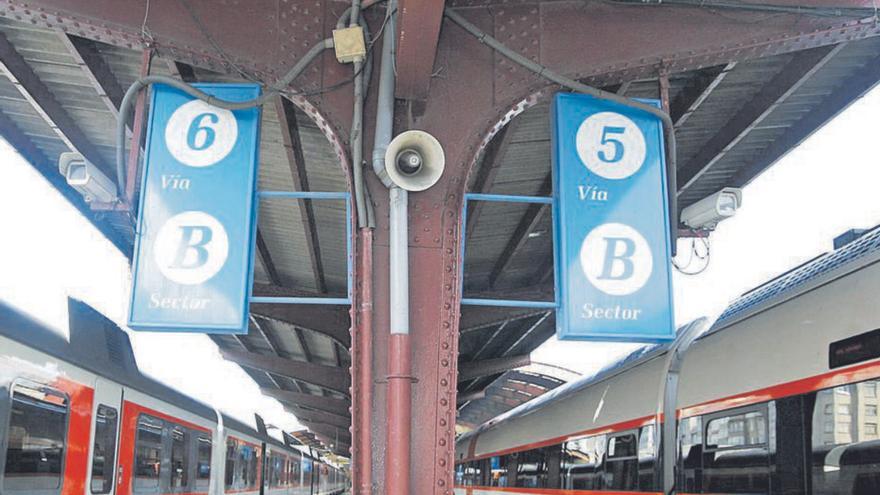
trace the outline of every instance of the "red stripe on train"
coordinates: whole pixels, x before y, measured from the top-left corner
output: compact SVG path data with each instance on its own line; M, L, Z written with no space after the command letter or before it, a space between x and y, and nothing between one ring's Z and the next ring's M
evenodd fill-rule
M94 396L94 389L64 378L58 378L52 382L52 386L68 395L70 402L69 408L70 412L64 468L64 478L61 495L82 495L86 490L89 460L89 450L91 434L91 419Z
M473 492L478 491L501 492L518 494L539 495L637 495L662 495L662 492L617 491L612 491L561 489L513 487L496 487L474 486L466 486L456 485L455 488L466 490L466 495L474 495Z
M681 409L678 416L682 418L707 414L743 406L751 405L791 396L804 394L838 386L880 377L880 360L855 366L765 388L703 403Z
M713 400L680 409L677 413L679 418L684 418L712 413L796 395L814 392L833 387L880 377L880 360L843 369L728 397ZM655 419L653 415L618 423L595 429L585 430L503 450L474 456L469 453L469 457L459 460L458 463L471 461L549 446L585 436L629 430L649 424ZM474 446L479 438L477 434L471 441Z

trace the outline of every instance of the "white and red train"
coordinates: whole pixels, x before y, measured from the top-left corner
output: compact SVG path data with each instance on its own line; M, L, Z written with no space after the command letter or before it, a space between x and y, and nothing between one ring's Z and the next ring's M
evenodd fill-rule
M815 259L741 296L710 329L704 319L682 328L675 343L644 349L592 376L561 387L492 420L460 438L456 446L456 495L535 494L550 495L650 493L716 493L847 495L880 495L880 294L880 229L875 229L846 245Z
M137 368L127 334L82 303L71 301L70 341L10 307L0 304L0 467L0 494L5 495L138 495L215 495L226 494L261 495L331 495L345 492L349 484L345 472L282 443L142 375Z

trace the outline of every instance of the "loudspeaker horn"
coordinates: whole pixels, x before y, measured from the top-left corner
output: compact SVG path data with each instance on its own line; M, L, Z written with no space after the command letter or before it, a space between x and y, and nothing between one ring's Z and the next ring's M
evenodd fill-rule
M441 178L445 165L445 154L442 147L437 139L424 131L416 130L410 130L402 133L395 137L389 144L385 154L385 166L386 172L395 185L409 191L422 191L431 187Z

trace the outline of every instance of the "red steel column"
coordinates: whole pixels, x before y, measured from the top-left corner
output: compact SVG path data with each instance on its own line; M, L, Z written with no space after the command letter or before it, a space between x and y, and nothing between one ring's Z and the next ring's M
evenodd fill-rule
M388 390L386 426L387 430L386 461L386 495L411 495L409 487L410 481L410 448L412 413L411 343L409 334L391 334L390 339L390 349L388 359L388 367L389 373L387 379Z
M358 365L359 378L356 386L361 387L357 392L358 397L357 414L352 414L353 420L357 421L359 434L358 457L355 467L358 486L354 487L356 495L368 495L372 494L373 478L373 438L372 427L373 415L372 411L373 393L373 231L369 229L361 229L361 267L360 274L362 278L361 299L359 303L360 317L360 325L357 329L360 361Z

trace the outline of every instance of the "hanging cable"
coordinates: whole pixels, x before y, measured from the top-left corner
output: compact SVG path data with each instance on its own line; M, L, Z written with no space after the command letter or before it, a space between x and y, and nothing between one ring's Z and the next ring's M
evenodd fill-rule
M474 36L481 42L507 58L538 75L566 88L604 100L610 101L646 112L660 119L662 123L666 140L667 191L670 225L670 236L673 254L675 255L678 228L677 189L677 157L674 125L670 117L666 112L659 108L590 86L556 72L547 67L533 61L513 50L478 28L452 9L446 8L443 13L448 18Z
M686 276L694 276L703 273L709 266L711 259L710 241L707 237L700 236L696 237L692 237L691 241L689 257L687 261L684 265L679 264L674 258L672 261L673 265L676 270ZM689 270L690 266L694 263L695 260L703 261L702 266L695 270ZM695 240L699 238L704 248L704 252L700 253ZM697 231L692 233L697 236Z
M120 105L116 131L117 136L116 159L117 184L120 191L124 191L126 182L125 159L125 145L126 121L134 100L141 90L153 84L165 84L216 107L232 111L247 109L262 105L276 96L304 71L307 66L325 50L334 46L332 38L328 38L316 44L280 79L260 96L251 100L243 101L229 101L217 98L198 89L185 82L167 76L151 75L139 78L127 90Z

